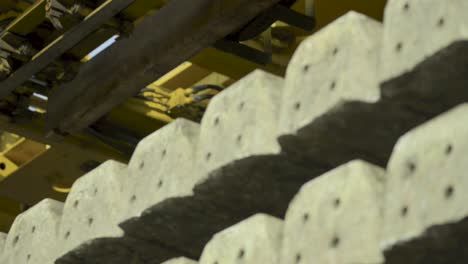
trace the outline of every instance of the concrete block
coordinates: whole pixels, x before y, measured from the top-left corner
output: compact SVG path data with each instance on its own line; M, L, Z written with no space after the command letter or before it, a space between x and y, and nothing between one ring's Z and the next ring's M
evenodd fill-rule
M468 216L468 208L466 204L468 195L465 191L468 187L466 153L468 153L468 123L464 121L468 114L468 104L463 104L443 114L405 134L398 142L389 161L386 190L385 207L382 242L382 246L386 248L421 235L431 226L449 223L458 221Z
M126 165L113 161L107 161L87 174L80 178L73 184L72 189L65 202L63 215L57 240L60 246L57 250L59 256L69 251L78 246L82 243L95 238L120 236L124 232L117 226L121 219L121 201L120 197L121 183L121 178L126 176L127 170Z
M277 217L283 217L290 201L304 183L329 169L303 167L288 160L286 155L263 155L240 160L232 163L212 172L205 181L194 188L194 194L190 196L167 199L153 206L144 212L140 217L127 220L120 225L127 235L146 241L158 241L173 248L183 251L181 256L187 256L194 259L201 255L204 247L210 240L213 235L257 213L262 212Z
M345 99L371 102L378 101L379 95L377 69L380 52L382 25L377 22L363 15L354 12L350 12L310 37L303 42L295 53L287 71L282 104L280 134L286 134L293 133L299 128L306 125L335 106L339 102Z
M62 202L46 199L17 216L9 232L4 249L4 258L2 263L9 264L29 263L34 264L40 264L53 263L56 258L55 252L56 247L60 245L57 239L57 232L59 227L63 206Z
M163 264L197 264L197 262L193 260L185 258L181 257L183 258L178 258L170 260L167 261L162 263Z
M387 80L391 78L396 77L407 71L411 70L415 65L421 62L427 57L433 54L456 40L464 39L468 39L468 21L466 18L466 11L468 8L468 2L464 0L446 0L442 1L438 0L389 0L385 12L383 42L383 46L381 60L381 71L380 75L382 80Z
M320 176L303 186L291 203L285 218L284 236L281 263L338 263L343 264L350 263L382 263L383 255L379 247L380 230L382 223L381 215L383 210L384 170L367 162L356 160L343 165Z
M143 139L138 145L129 164L129 173L125 180L121 203L127 207L126 214L126 218L134 216L140 215L143 210L167 198L181 196L190 195L195 184L198 181L197 174L193 174L195 150L199 135L199 124L183 119L178 119Z
M277 153L280 149L276 139L276 135L280 102L283 85L283 80L279 77L257 70L250 74L219 94L211 101L202 121L200 137L197 153L197 162L199 173L204 174L235 160L254 155Z
M7 235L6 233L1 233L0 231L0 257L1 255L2 254L6 243Z
M281 220L264 214L258 214L243 221L215 235L211 241L206 245L204 250L200 259L200 264L207 264L220 263L225 264L236 263L255 264L260 263L279 264L279 251L281 247L282 231L283 225Z

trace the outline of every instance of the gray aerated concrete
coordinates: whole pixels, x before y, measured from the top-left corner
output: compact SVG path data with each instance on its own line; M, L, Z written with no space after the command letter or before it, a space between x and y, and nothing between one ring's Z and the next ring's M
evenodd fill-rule
M281 263L315 263L328 264L383 263L383 255L379 247L380 231L382 227L382 222L384 179L384 170L367 162L356 160L343 165L324 174L304 185L291 203L286 215Z
M343 100L359 100L367 102L374 102L378 100L380 93L378 88L379 82L377 73L382 31L382 24L356 12L349 12L305 40L296 51L291 61L286 74L285 88L281 105L282 109L279 134L286 134L293 133L298 129L308 124Z
M468 115L468 104L463 104L443 114L407 133L398 142L391 157L388 167L384 218L382 244L385 248L422 235L430 226L456 222L468 216L468 208L466 204L468 196L465 190L468 186L466 154L468 150L468 123L460 120L465 120Z
M118 223L122 220L121 200L115 198L120 197L121 185L121 179L126 176L127 172L126 165L113 161L107 161L87 174L80 178L73 184L72 189L66 200L57 239L58 244L57 251L57 256L64 254L86 241L95 238L108 236L113 237L122 235L123 231L118 227Z
M385 11L383 41L383 48L380 60L380 78L385 81L398 76L412 69L418 64L436 52L457 40L468 39L468 21L466 18L466 10L468 10L468 2L464 0L393 0L389 0Z
M213 239L206 245L200 260L200 264L211 264L215 263L230 264L235 264L239 263L252 264L266 263L271 264L280 264L279 255L281 247L283 224L281 220L264 214L258 214L247 219L214 235Z
M3 253L2 263L7 264L18 264L22 263L35 264L49 264L53 262L57 256L56 250L60 245L57 232L59 227L63 208L63 203L52 200L46 199L17 216L9 232L4 249Z

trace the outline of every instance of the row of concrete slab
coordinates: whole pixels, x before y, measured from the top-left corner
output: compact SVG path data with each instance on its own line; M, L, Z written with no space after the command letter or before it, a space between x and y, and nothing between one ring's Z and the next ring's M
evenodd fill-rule
M261 71L255 71L216 96L211 102L200 124L180 119L157 131L140 142L128 165L112 161L107 162L76 181L65 203L46 199L18 216L8 234L0 237L2 251L0 263L10 264L85 263L191 263L197 261L204 264L253 263L463 263L463 254L452 244L463 239L464 217L468 216L468 207L464 203L468 182L464 174L468 123L463 120L468 115L468 106L463 104L468 98L467 55L468 21L464 12L468 7L466 0L389 0L383 24L354 12L349 13L307 39L298 49L291 62L284 79ZM455 261L443 262L457 255Z

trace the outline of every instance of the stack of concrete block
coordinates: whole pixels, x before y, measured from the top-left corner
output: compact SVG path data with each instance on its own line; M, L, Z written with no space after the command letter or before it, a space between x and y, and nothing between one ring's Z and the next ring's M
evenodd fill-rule
M96 263L152 263L189 264L198 262L203 264L246 263L398 263L405 260L394 258L403 245L410 245L402 256L414 258L406 263L423 263L428 260L429 240L437 241L432 228L441 226L462 235L468 214L464 193L468 183L463 176L465 169L464 153L468 151L464 136L468 130L463 120L468 114L468 105L463 105L418 127L423 122L468 99L466 74L463 70L467 63L460 54L468 44L463 42L454 48L439 51L457 40L467 40L468 22L464 15L468 2L463 0L390 0L386 10L384 25L354 12L349 13L307 39L299 48L289 66L285 79L260 71L255 71L216 96L211 102L200 125L180 119L157 131L140 142L128 166L114 162L105 163L76 182L63 208L61 203L45 200L19 216L7 236L1 260L5 264L34 263L47 264L66 253L74 255L59 262L70 264L92 261ZM454 244L437 229L445 248ZM386 173L372 163L385 167L391 154ZM392 154L391 150L399 137L414 128L399 140ZM117 248L127 252L121 255L114 253ZM285 217L284 226L277 217ZM262 212L273 216L260 215L250 216ZM289 204L298 190L296 198Z

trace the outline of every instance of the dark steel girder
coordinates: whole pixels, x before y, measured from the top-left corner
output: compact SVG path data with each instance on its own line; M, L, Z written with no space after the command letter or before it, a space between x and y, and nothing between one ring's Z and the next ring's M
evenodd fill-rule
M70 29L61 37L54 41L33 57L31 61L27 63L13 73L5 80L0 82L0 97L6 97L17 88L30 79L34 75L43 69L63 54L76 45L87 36L97 29L136 0L108 0L94 11L79 24Z
M74 80L63 85L49 97L48 108L47 127L51 130L72 133L79 132L103 116L113 108L135 94L143 88L181 63L189 59L197 53L245 25L258 15L279 2L279 0L170 0L168 4L155 13L148 16L136 27L129 37L119 41L80 68L79 72Z

